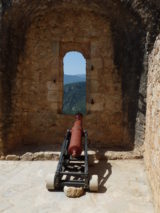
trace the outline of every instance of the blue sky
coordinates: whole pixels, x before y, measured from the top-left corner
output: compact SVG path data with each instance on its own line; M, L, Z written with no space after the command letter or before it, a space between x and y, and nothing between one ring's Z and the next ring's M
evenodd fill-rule
M70 51L72 52L68 52L65 56L63 60L64 72L64 74L73 75L82 74L86 74L86 61L82 54L78 52L74 51Z

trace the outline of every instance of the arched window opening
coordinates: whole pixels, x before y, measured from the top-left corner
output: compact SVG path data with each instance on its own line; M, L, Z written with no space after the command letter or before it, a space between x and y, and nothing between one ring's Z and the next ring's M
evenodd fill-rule
M63 69L64 73L63 86L63 113L66 114L75 114L79 112L83 114L86 114L86 60L80 52L75 51L71 51L67 53L66 54L63 59Z

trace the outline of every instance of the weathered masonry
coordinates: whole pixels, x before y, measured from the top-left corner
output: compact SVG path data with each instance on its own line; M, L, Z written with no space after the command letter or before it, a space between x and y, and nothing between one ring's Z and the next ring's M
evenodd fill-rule
M87 113L84 118L84 127L88 130L90 146L98 148L128 150L142 146L145 141L145 158L156 202L157 213L160 204L159 189L158 185L160 181L159 164L160 143L158 125L158 118L160 107L158 100L160 64L159 59L160 10L159 1L153 0L129 0L67 0L34 0L30 1L26 0L0 0L0 7L0 130L0 152L6 153L18 147L35 146L61 144L66 129L72 125L73 116L62 114L63 86L63 56L70 51L78 51L85 57L87 65L86 71L87 83L87 98L86 103ZM147 118L146 115L146 99L147 101Z
M127 10L126 6L113 3L107 3L107 1L101 1L97 5L96 1L40 1L42 2L34 1L30 4L25 0L3 3L3 6L1 26L3 39L1 44L2 50L2 105L2 116L1 145L3 150L7 151L15 147L30 144L42 145L47 144L61 143L63 139L65 130L72 125L73 116L67 116L62 113L63 87L63 57L69 51L78 51L82 53L86 59L87 93L87 114L84 118L84 126L88 130L91 146L130 149L137 143L142 144L144 136L144 107L145 91L140 91L140 86L141 78L144 72L143 65L143 56L144 52L143 41L145 35L144 28L138 17L134 16L131 11Z

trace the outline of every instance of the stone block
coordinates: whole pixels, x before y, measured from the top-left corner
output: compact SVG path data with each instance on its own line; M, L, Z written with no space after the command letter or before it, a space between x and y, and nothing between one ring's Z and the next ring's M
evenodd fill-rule
M96 79L92 80L94 79L90 79L89 84L87 86L89 87L89 91L92 93L98 93L99 87L99 81Z
M47 87L48 91L56 91L58 86L57 84L52 81L48 81L47 83ZM54 79L53 78L53 80L54 80Z
M91 61L92 60L88 59L86 61L86 69L89 73L91 71L92 65Z
M103 67L103 62L102 58L92 58L91 62L93 67L93 69L102 69Z
M58 160L59 158L59 154L57 154L53 152L44 152L44 156L45 160Z
M58 109L58 103L56 102L54 102L50 104L50 109L53 111L57 111Z
M90 111L93 112L103 112L104 108L104 104L102 103L95 102L94 104L90 104Z
M94 70L89 71L86 76L87 80L93 81L91 80L97 80L98 81L100 73L101 75L101 70L94 69Z
M65 186L64 188L64 192L67 197L74 198L82 196L84 193L84 189L81 187L71 187Z
M3 156L0 156L0 160L5 160L5 156L1 155Z
M99 55L100 53L100 47L99 49L100 42L99 41L95 41L91 43L91 57L94 57Z
M48 91L47 98L48 101L51 102L57 102L58 101L57 98L57 91Z
M53 50L52 48L54 56L58 57L59 55L59 42L55 41L53 43Z
M33 153L29 152L26 153L19 158L23 161L32 161L33 159Z
M20 157L16 155L7 155L6 157L6 161L7 160L15 161L20 160Z
M108 69L110 71L112 71L114 68L114 64L112 60L110 60L112 59L108 57L104 57L104 67Z

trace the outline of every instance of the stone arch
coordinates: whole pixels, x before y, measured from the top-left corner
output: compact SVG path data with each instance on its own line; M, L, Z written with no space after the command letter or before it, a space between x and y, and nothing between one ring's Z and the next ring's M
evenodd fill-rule
M17 144L23 145L27 140L30 144L39 141L39 144L44 143L45 137L49 143L54 142L50 139L55 133L54 127L60 128L63 122L63 118L60 114L54 115L52 119L48 111L52 114L53 110L57 110L57 105L58 101L54 102L53 101L57 94L57 85L61 85L61 76L60 72L52 72L53 70L58 71L60 64L59 58L60 56L59 48L63 42L79 43L84 42L90 42L90 54L91 58L88 62L88 66L90 70L93 68L95 72L89 72L88 85L91 91L91 98L96 100L93 106L90 103L90 99L87 99L91 114L88 118L86 128L91 122L95 130L99 121L95 122L95 117L101 118L105 117L104 126L99 127L99 134L96 141L100 141L99 146L128 148L133 147L135 143L143 143L145 116L146 73L147 69L143 63L147 56L147 52L152 46L151 40L154 40L156 33L155 27L157 13L153 13L154 7L149 7L147 2L145 5L141 2L137 5L134 0L130 3L124 1L121 3L118 1L82 1L78 0L70 2L56 0L54 1L33 1L31 5L25 0L22 1L15 1L3 8L3 15L1 23L1 48L5 51L1 51L2 61L1 66L2 74L1 78L2 84L2 124L1 131L3 144L5 143L6 150L13 147ZM52 104L45 102L44 107L40 108L33 104L39 96L37 94L38 89L33 90L34 97L29 94L30 88L35 88L35 84L36 79L41 80L37 84L37 88L41 85L45 85L49 93L42 91L41 95L43 97L39 105L47 98L52 100ZM112 99L116 106L120 106L114 114L110 106L112 116L109 118L106 113L98 115L98 110L110 105L106 102ZM112 137L118 129L115 124L109 124L115 118L121 120L119 124L121 130L119 140ZM48 133L42 133L38 139L37 135L38 129L42 131L42 121L48 119ZM107 142L103 144L104 138L101 136L108 121L107 136ZM114 93L114 97L122 97L117 102L108 93L104 93L102 88ZM62 133L65 128L57 133L57 138L59 142L62 138ZM30 126L30 118L33 118L34 127L29 130L26 125ZM29 103L32 103L36 114L30 112ZM31 78L33 85L21 80ZM28 84L28 94L22 90ZM94 133L90 131L91 141L94 139ZM101 78L103 76L102 83L97 83L97 79ZM154 31L153 37L145 32L150 32ZM105 73L100 67L105 66ZM107 79L112 79L110 86ZM152 16L153 23L149 24ZM80 26L82 27L80 33L78 31ZM70 125L72 118L69 118ZM106 100L106 96L111 98ZM89 54L85 53L87 58ZM135 137L137 131L137 140ZM63 30L57 32L58 29ZM46 82L42 81L46 78ZM48 106L50 110L46 110ZM75 19L72 17L79 17ZM39 115L41 111L41 118Z
M91 55L91 47L90 47L91 45L89 41L88 42L82 41L80 42L61 42L60 45L60 57L63 58L67 52L71 51L75 51L79 52L84 56L86 60L89 59L90 59Z
M91 42L85 42L81 41L83 42L61 42L60 45L60 51L59 58L60 64L59 62L60 78L60 82L62 82L59 86L59 91L63 90L63 59L67 52L73 51L77 51L81 53L84 57L86 60L86 80L88 83L88 76L87 78L90 69L89 65L91 56L90 43ZM63 97L63 92L60 97L59 95L59 99L58 112L61 113L62 113ZM90 101L89 100L89 88L87 83L86 86L86 94L87 94L86 98L86 102ZM86 104L86 106L88 112L88 107Z
M87 77L86 79L87 74L87 70L86 68L87 62L82 52L75 50L70 50L64 55L63 60L63 102L62 113L65 114L74 114L78 112L83 114L83 118L85 116L87 112L86 105L87 89L86 91ZM70 103L68 103L68 98L70 98ZM67 84L72 84L70 85L65 85Z

